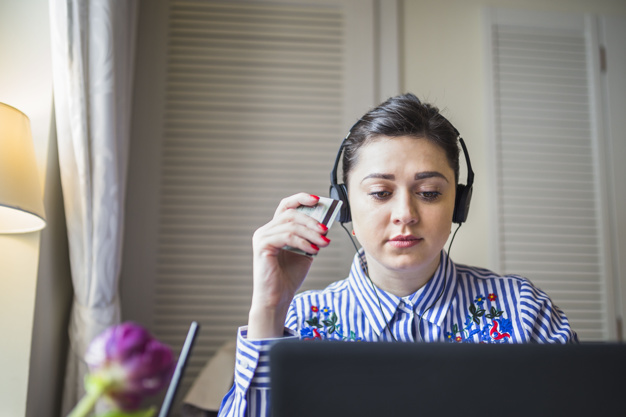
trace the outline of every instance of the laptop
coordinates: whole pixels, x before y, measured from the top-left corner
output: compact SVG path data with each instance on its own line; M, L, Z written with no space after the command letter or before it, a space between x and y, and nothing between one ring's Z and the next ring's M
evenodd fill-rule
M275 344L270 351L271 407L273 417L414 416L573 416L626 415L626 344L612 344L545 345L541 344L486 345L473 344L300 341L283 341Z

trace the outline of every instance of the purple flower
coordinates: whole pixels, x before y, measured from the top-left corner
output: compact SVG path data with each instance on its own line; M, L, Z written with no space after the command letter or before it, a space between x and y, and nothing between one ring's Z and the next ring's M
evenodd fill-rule
M103 387L103 393L114 401L121 410L136 410L144 397L156 393L169 383L175 367L174 357L171 349L152 337L147 330L135 323L127 322L119 325L110 327L92 341L86 353L85 359L90 370L90 377L94 379L98 385Z

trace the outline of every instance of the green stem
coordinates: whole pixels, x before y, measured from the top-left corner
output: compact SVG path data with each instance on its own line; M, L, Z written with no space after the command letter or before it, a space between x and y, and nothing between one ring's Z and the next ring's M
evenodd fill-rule
M67 417L87 417L94 408L103 391L98 389L96 392L87 392L85 395L68 415Z

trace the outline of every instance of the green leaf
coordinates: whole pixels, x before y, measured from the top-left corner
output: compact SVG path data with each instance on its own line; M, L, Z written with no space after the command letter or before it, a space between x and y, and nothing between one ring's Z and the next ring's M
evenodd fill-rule
M323 320L323 322L324 326L328 327L328 332L329 334L333 334L336 330L337 320L338 322L338 316L333 312L330 318L330 320Z
M336 314L333 312L331 316L330 320L323 320L323 322L321 323L325 324L323 325L329 327L329 333L332 334L335 330L338 318Z
M475 304L472 304L469 308L470 314L471 312L472 321L477 324L480 325L480 321L479 317L481 317L485 314L485 310L481 308L477 308Z
M485 310L480 308L478 308L473 304L469 307L469 311L473 314L471 315L475 317L478 316L482 316L485 312Z
M305 321L311 326L318 328L322 328L323 327L319 322L318 317L313 317Z
M503 311L499 311L494 307L492 305L490 312L490 314L487 314L485 317L492 319L499 317L503 314Z
M336 329L335 325L332 321L326 320L324 320L323 323L327 328L328 333L330 334L334 333Z

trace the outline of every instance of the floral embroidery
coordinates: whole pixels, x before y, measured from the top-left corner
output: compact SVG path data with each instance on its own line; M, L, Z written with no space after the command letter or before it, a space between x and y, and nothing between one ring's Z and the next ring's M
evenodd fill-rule
M317 328L321 328L322 326L319 322L319 318L316 316L315 316L311 318L307 320L306 319L306 323L313 327Z
M472 342L475 335L478 335L478 341L481 343L505 343L510 339L513 328L511 320L503 317L504 312L492 304L485 308L485 300L494 304L498 297L495 293L490 293L486 299L483 295L478 295L470 306L462 328L457 324L453 324L451 332L445 332L445 340L452 342Z
M302 340L319 339L325 339L351 341L360 341L363 339L356 336L355 331L344 331L337 315L328 306L321 309L324 319L320 318L320 310L318 306L311 306L311 311L316 314L304 321L305 325L300 330L300 337Z
M494 340L500 340L506 338L510 338L511 336L509 332L512 331L512 322L508 319L502 319L501 321L493 320L493 324L489 332L490 337Z
M300 329L300 333L301 339L312 339L314 335L313 334L312 328L307 327Z
M486 314L485 317L489 319L494 319L501 316L503 313L503 311L501 311L497 310L494 306L492 306L489 314Z
M332 312L331 319L329 320L323 320L322 323L327 327L330 334L334 333L337 329L337 322L338 318L336 314Z
M481 317L485 314L485 310L479 307L477 309L476 305L472 304L469 308L469 312L471 313L471 321L472 321L478 325L480 325L480 317ZM478 305L482 307L482 302Z
M312 329L314 335L313 339L323 339L322 335L326 336L325 335L325 333L319 331L315 328Z

